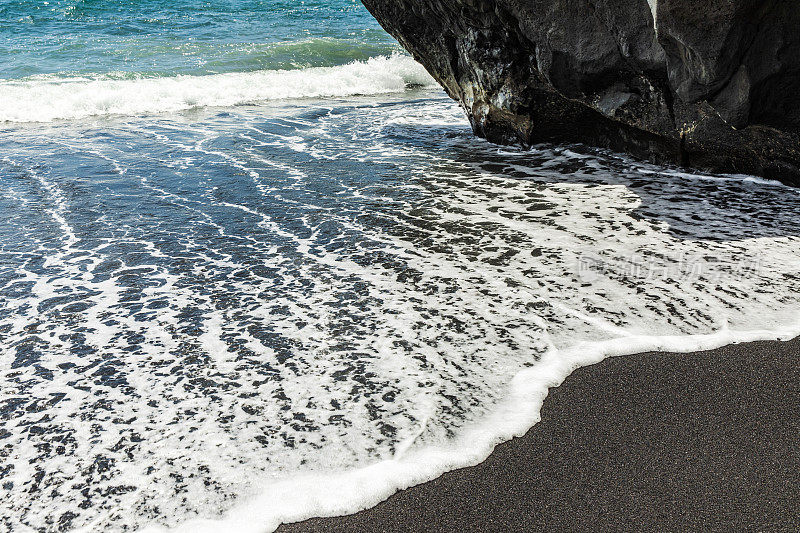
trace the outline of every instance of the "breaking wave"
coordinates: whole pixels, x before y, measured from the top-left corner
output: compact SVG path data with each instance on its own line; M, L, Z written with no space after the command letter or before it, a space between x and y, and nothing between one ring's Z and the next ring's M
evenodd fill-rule
M333 67L319 67L296 70L265 70L197 76L189 76L121 78L110 74L98 77L73 77L37 76L22 80L0 80L0 122L48 122L61 119L74 119L106 115L148 115L204 107L222 107L253 104L275 100L307 98L343 97L401 92L410 86L429 86L435 83L421 65L408 56L395 54Z

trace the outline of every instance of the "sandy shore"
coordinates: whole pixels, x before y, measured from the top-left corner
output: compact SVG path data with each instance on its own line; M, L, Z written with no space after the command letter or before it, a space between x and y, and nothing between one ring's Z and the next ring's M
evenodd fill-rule
M281 532L474 531L521 531L525 530L800 531L800 338L787 342L757 342L690 354L651 353L608 359L596 365L577 370L558 388L551 390L542 410L542 420L523 437L501 445L481 465L449 472L435 480L398 493L373 508L349 516L312 520L280 527Z

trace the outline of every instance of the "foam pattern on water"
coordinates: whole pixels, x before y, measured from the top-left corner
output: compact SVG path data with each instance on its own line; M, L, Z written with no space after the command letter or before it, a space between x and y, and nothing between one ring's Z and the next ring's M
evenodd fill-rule
M796 322L800 287L800 205L797 191L773 183L739 177L688 175L577 147L539 147L529 152L497 148L472 138L458 106L436 94L422 93L416 102L406 97L318 102L139 119L16 127L0 132L2 195L0 201L0 474L3 528L127 530L154 524L173 527L193 518L216 518L261 493L267 485L304 475L346 472L449 442L492 415L520 371L535 372L540 361L578 347L625 337L702 335L721 329L774 331Z

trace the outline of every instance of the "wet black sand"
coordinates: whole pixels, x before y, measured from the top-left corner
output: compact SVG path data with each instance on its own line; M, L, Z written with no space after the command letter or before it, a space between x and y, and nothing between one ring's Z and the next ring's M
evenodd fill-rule
M575 371L560 387L551 390L542 410L542 421L522 437L499 446L483 464L443 474L436 480L402 491L373 508L349 516L312 520L280 527L281 532L478 531L800 531L800 338L787 342L756 342L691 354L651 353L615 358Z

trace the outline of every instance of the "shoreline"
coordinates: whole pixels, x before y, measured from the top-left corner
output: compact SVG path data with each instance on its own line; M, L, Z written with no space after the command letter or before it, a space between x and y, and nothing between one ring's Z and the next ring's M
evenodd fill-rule
M280 532L344 531L425 531L619 528L645 530L725 529L782 531L800 528L800 474L796 467L800 459L800 336L790 341L756 341L691 353L651 352L612 358L576 369L560 386L551 389L541 410L541 420L522 437L500 444L483 463L445 473L433 480L398 492L374 507L346 516L312 519L279 527Z

